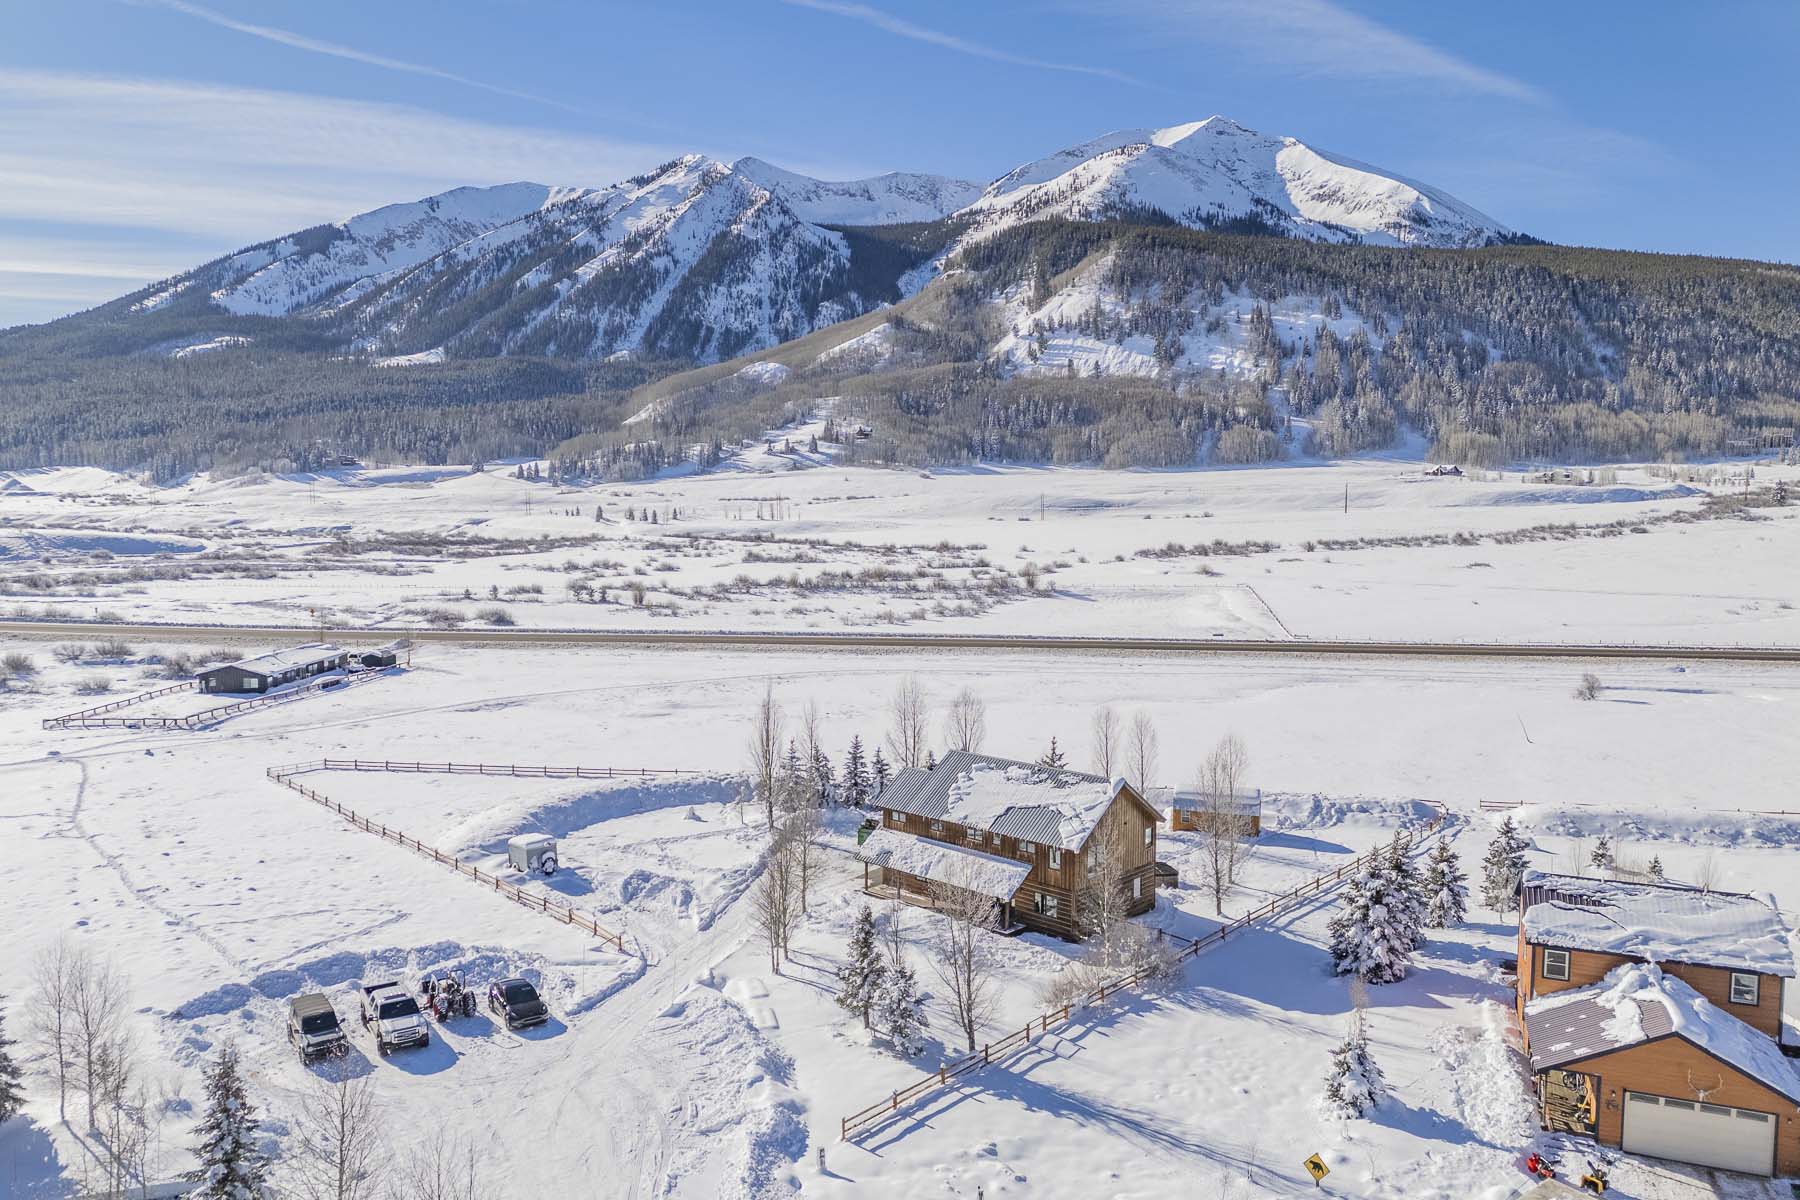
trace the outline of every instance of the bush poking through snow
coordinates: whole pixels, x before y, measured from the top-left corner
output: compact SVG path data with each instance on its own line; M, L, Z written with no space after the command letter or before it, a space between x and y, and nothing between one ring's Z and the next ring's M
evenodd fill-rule
M475 619L493 626L508 627L515 625L515 620L505 608L496 605L479 609L475 614Z
M1468 891L1466 877L1461 870L1458 857L1451 848L1448 839L1440 839L1428 859L1423 888L1426 899L1425 926L1433 928L1452 928L1461 925L1466 919Z
M1345 1040L1333 1052L1321 1104L1328 1114L1347 1119L1362 1117L1375 1108L1387 1094L1384 1076L1370 1054L1367 1037L1364 1007L1359 1003L1353 1013L1350 1030Z
M78 695L89 696L105 694L112 690L113 684L110 679L103 675L91 674L83 677L76 683L75 690Z
M1603 690L1604 686L1598 676L1592 673L1584 673L1574 693L1575 697L1580 700L1589 701L1597 699Z
M56 645L52 650L52 655L59 662L66 664L72 664L82 661L86 656L86 649L82 645L70 643Z
M37 668L33 659L27 654L15 652L6 654L4 658L0 658L0 674L21 677L25 677L35 674Z

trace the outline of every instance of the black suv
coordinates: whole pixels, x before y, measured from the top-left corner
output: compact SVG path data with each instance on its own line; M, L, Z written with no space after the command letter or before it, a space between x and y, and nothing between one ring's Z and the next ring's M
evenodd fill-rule
M509 978L491 984L488 993L488 1008L502 1017L507 1028L516 1029L543 1024L549 1017L548 1009L531 983L522 978Z

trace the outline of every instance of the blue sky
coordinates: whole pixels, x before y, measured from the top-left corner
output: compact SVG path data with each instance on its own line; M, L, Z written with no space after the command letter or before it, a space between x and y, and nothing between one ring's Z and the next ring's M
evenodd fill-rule
M1512 226L1558 242L1800 261L1800 90L1793 84L1800 6L1790 0L1695 5L1517 0L1483 5L1354 0L670 0L657 4L567 0L61 0L9 6L0 47L0 325L52 319L254 241L460 184L528 180L601 186L683 152L759 156L803 172L842 177L908 168L986 180L1024 161L1118 127L1171 125L1217 113L1443 187Z

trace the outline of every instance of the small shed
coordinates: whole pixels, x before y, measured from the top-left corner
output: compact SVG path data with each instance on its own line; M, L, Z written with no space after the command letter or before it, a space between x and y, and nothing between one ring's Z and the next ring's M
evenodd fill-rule
M1197 832L1233 832L1239 837L1250 838L1260 837L1261 830L1262 794L1258 788L1234 792L1230 797L1218 796L1202 791L1172 790L1156 798L1161 801L1165 797L1171 828L1178 831Z
M541 833L515 835L507 843L509 865L516 870L527 873L550 875L557 870L557 842L552 835Z
M281 686L343 668L353 656L336 645L314 643L266 653L234 662L210 667L196 673L201 691L209 693L264 693Z

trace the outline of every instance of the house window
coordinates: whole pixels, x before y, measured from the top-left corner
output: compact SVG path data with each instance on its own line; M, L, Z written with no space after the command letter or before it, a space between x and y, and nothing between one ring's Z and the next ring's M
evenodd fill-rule
M997 847L1001 846L1001 836L991 831L988 835L988 840L990 845Z
M1730 978L1729 1000L1734 1004L1754 1006L1759 1005L1759 977L1751 973L1732 972Z
M1142 875L1133 877L1132 884L1132 896L1134 900L1142 899L1142 887L1143 879Z
M888 810L888 816L891 823L897 825L904 825L905 821L905 815L895 810Z
M979 845L984 841L984 835L982 831L974 828L969 828L965 830L965 838L970 844Z
M1036 848L1034 844L1029 842L1020 842L1018 846L1019 853L1022 857L1029 858L1036 858Z
M1153 842L1154 830L1152 826L1146 825L1142 832L1143 840L1143 845L1147 848L1151 846Z
M1049 850L1049 867L1052 869L1061 869L1062 863L1062 850L1053 848Z
M1565 981L1570 980L1570 951L1558 949L1545 949L1543 953L1542 971L1545 978L1550 980Z
M1056 918L1058 909L1057 899L1054 895L1038 892L1034 898L1034 908L1037 914L1045 917Z
M944 831L944 825L940 820L932 819L929 824L929 829L932 834L937 835L941 835Z

